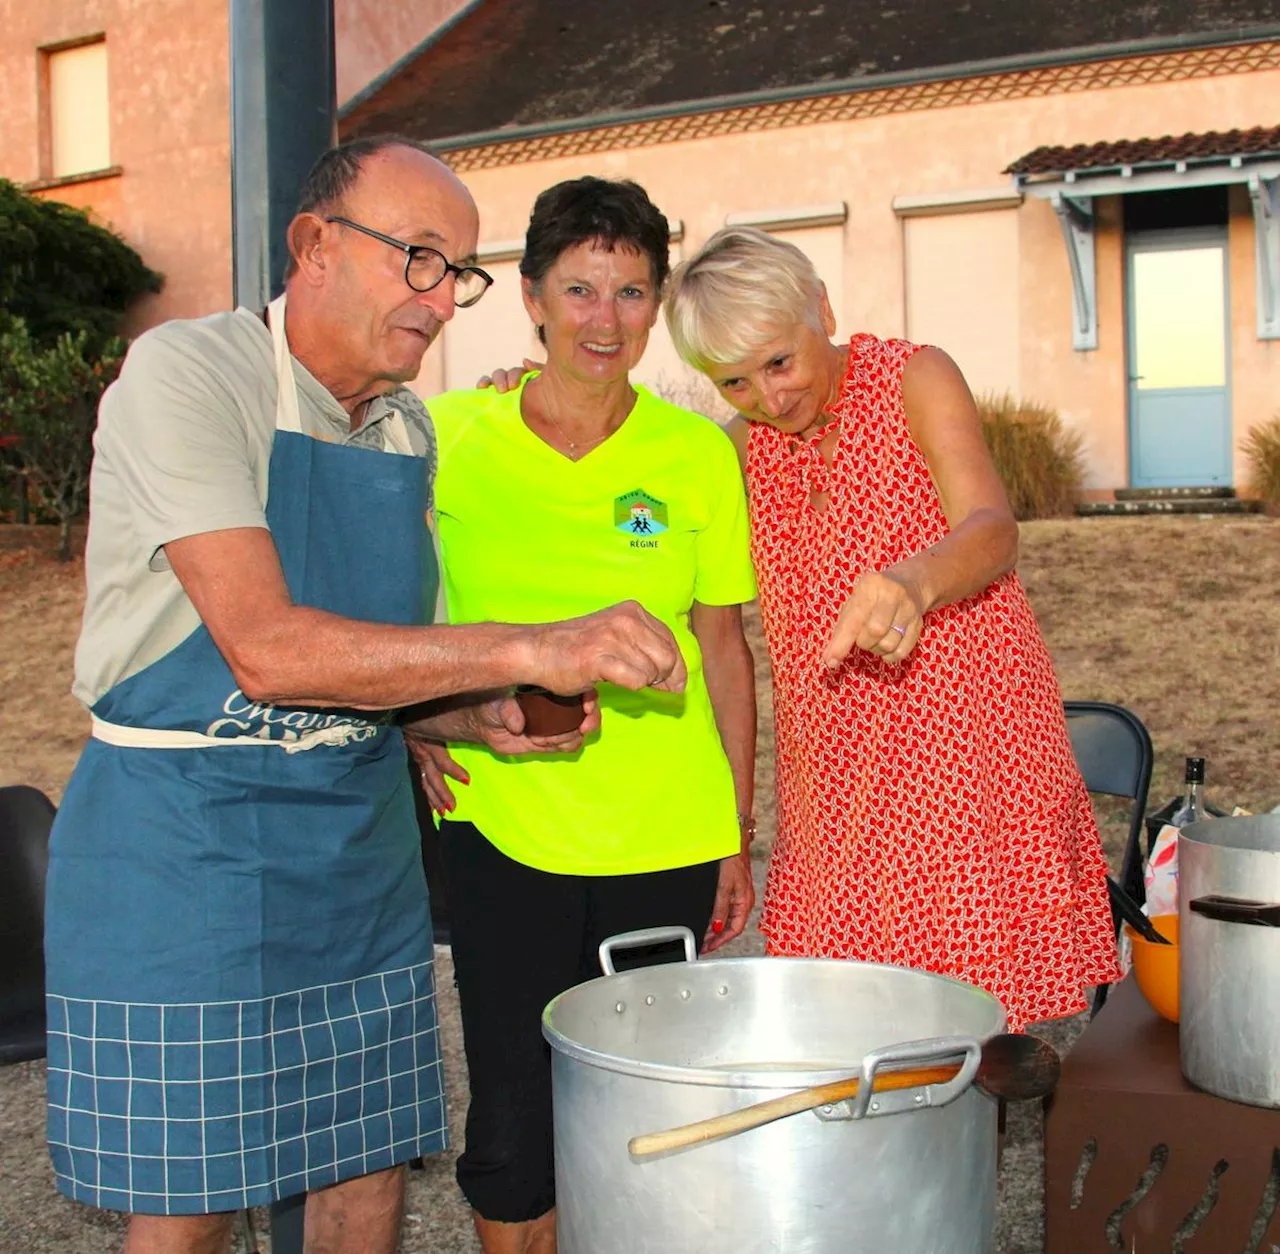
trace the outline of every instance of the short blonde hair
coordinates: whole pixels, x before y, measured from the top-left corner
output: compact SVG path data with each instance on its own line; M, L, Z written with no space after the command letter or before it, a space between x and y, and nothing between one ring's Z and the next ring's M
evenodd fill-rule
M712 236L694 258L674 269L664 301L665 318L676 350L684 361L702 372L712 365L742 361L781 330L802 322L822 332L820 307L825 288L808 257L798 247L754 227L727 227Z

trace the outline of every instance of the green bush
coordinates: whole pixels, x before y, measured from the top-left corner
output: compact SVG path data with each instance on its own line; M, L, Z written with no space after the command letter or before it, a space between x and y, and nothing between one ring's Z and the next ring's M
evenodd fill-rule
M1269 420L1254 427L1243 442L1243 449L1249 465L1249 489L1252 494L1264 500L1271 511L1280 511L1280 412Z
M984 436L1016 517L1020 520L1071 515L1080 498L1083 473L1080 436L1066 430L1056 410L1007 395L984 395L977 400Z
M6 457L4 447L0 445L0 523L16 522L20 511L19 494L21 482L19 469L15 459Z
M92 220L84 210L31 195L0 177L0 305L6 318L24 321L31 338L43 347L52 347L63 333L86 332L86 351L96 357L119 331L124 314L140 296L161 290L162 276L147 267L138 254L117 234Z
M26 476L30 520L61 523L64 557L68 555L70 522L84 508L97 400L118 371L125 346L117 337L128 309L140 296L161 290L162 278L121 238L81 209L31 195L0 177L0 522L20 514L19 476Z
M61 526L61 558L70 557L70 528L86 506L97 404L104 390L118 374L125 350L123 340L106 340L100 355L88 352L90 333L86 330L60 336L50 348L34 339L23 322L16 321L0 335L0 441L9 455L16 456L37 498L37 505L55 517Z

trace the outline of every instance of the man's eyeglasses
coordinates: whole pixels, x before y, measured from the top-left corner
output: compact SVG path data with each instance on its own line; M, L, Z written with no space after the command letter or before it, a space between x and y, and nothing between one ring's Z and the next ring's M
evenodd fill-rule
M493 282L492 277L484 270L474 266L456 266L436 249L421 245L411 245L343 217L328 217L325 222L342 225L367 235L403 251L406 255L404 278L409 287L418 292L427 292L438 286L451 272L455 277L455 304L460 308L467 308L477 303Z

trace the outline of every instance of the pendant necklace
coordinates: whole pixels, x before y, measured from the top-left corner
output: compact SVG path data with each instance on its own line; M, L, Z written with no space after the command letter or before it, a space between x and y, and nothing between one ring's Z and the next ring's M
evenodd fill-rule
M568 434L544 403L543 412L566 443L568 452L572 460L577 460L580 448L582 456L609 437L613 432L607 431L602 435L590 441L580 443L569 438Z

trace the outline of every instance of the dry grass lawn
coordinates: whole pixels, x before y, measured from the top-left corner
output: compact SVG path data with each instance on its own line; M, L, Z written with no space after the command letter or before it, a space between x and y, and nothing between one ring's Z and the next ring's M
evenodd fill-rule
M1209 793L1214 800L1262 811L1280 803L1280 518L1154 518L1042 521L1023 525L1020 570L1057 665L1065 697L1114 701L1135 710L1151 730L1157 755L1152 801L1178 793L1183 756L1194 753L1208 758ZM82 602L82 562L53 562L53 529L0 527L0 783L29 782L58 799L87 730L87 718L67 691ZM760 767L762 803L771 789L772 772L765 650L756 638L763 712Z
M1156 749L1152 804L1179 793L1185 755L1205 756L1210 800L1262 812L1280 803L1280 518L1246 517L1095 519L1024 524L1020 570L1055 661L1065 698L1114 701L1133 710L1149 728Z
M0 527L0 785L23 783L38 787L57 801L88 733L88 716L69 691L75 645L83 604L83 561L59 563L49 555L56 553L54 528Z

